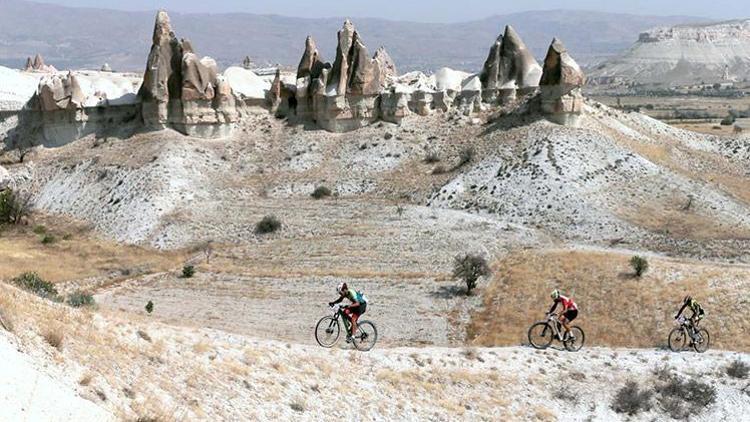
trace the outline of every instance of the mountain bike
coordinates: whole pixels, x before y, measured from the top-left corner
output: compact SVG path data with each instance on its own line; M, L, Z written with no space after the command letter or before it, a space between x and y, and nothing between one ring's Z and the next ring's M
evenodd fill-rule
M578 326L572 326L569 335L564 336L564 330L561 323L559 322L557 313L549 313L545 320L532 324L528 331L528 339L533 348L540 349L545 349L551 345L552 341L556 339L563 343L566 350L574 352L581 349L585 340L585 335L582 329Z
M328 348L333 347L339 339L343 325L344 332L348 334L349 328L349 321L343 313L343 306L339 305L335 305L331 308L332 314L321 318L317 324L315 330L315 338L319 345ZM352 342L357 350L364 351L368 351L373 348L377 340L377 328L373 322L365 320L359 320L357 323L357 331L352 337Z
M701 353L707 351L710 345L710 333L704 328L696 329L691 320L681 315L676 321L678 325L670 333L668 337L668 344L671 351L678 352L685 350L692 346L696 352Z

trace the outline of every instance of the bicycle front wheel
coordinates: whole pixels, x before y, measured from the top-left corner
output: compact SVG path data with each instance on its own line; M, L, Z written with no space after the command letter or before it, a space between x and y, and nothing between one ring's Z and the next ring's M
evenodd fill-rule
M553 330L547 322L537 322L530 327L528 331L528 339L531 346L537 349L545 349L550 346L553 340L554 334Z
M696 334L693 343L693 347L696 352L701 353L707 351L710 345L710 337L709 333L706 329L700 328Z
M585 341L585 335L582 329L577 326L573 326L570 331L568 339L564 340L564 345L567 350L573 352L579 351L582 347Z
M668 343L669 349L673 352L679 352L684 350L687 340L687 336L683 328L678 327L673 329L670 333L668 337Z
M324 317L316 324L315 335L316 340L320 346L328 348L333 347L339 339L340 333L340 326L336 317L328 316Z
M357 334L352 339L354 345L357 350L364 351L368 351L373 348L377 340L378 335L376 326L371 321L362 321L357 323Z

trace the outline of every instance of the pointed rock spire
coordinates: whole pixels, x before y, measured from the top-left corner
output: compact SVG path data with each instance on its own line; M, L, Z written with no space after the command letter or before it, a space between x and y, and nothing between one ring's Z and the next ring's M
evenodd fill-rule
M297 74L297 78L302 78L310 75L313 79L318 77L324 66L324 60L320 54L312 37L308 36L305 43L305 50L298 66Z
M395 63L383 45L376 50L373 58L377 63L379 68L382 81L381 87L384 87L393 81L398 76L398 72Z
M585 82L585 77L580 67L569 54L565 46L556 38L554 38L549 48L545 59L542 77L540 82L540 86L560 85L567 91L582 87Z

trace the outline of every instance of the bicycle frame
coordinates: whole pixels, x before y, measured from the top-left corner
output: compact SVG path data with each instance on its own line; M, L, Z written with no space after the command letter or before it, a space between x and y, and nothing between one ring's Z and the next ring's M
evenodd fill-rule
M562 324L560 322L558 318L558 313L550 313L547 318L548 325L552 330L556 337L559 341L563 341L561 332L561 328ZM542 334L546 334L546 327L545 329Z

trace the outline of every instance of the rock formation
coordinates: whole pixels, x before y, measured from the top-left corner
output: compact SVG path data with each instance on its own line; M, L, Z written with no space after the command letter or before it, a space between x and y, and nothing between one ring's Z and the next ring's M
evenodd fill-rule
M385 88L386 85L391 85L398 75L398 72L395 63L386 50L384 46L380 46L376 51L373 58L377 63L382 77L382 81L381 88Z
M385 76L381 71L380 62L370 56L353 24L348 19L338 33L336 58L332 65L323 62L312 38L307 38L305 51L298 67L296 92L297 110L296 118L305 119L310 118L323 128L333 131L344 131L356 129L377 120L378 116L377 102L379 94L384 85Z
M34 58L28 57L26 63L24 70L28 72L34 71L43 72L57 72L57 69L50 65L46 65L43 58L40 54L36 54Z
M581 88L585 82L585 77L579 66L568 53L562 42L555 38L550 46L544 62L543 74L540 82L541 94L541 110L550 120L560 124L576 126L583 107L583 99Z
M248 56L247 55L243 61L242 66L245 69L249 70L253 68L254 66L254 65L250 57Z
M186 134L209 137L222 136L226 135L238 118L232 91L228 83L218 78L218 66L213 59L205 57L200 60L189 40L178 40L171 27L170 20L166 12L158 11L152 39L153 44L148 58L142 86L138 94L142 102L142 116L145 126L153 128L172 127Z
M39 86L37 92L37 97L39 102L39 106L42 111L75 110L83 108L85 97L83 92L77 79L72 72L63 75L57 74L46 76L40 80Z
M484 101L492 103L499 99L502 103L516 99L516 93L519 92L524 95L535 91L539 85L542 69L514 29L509 24L505 29L504 34L498 38L491 48L482 70L480 77L482 85Z

